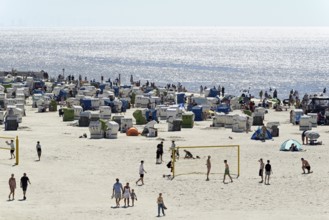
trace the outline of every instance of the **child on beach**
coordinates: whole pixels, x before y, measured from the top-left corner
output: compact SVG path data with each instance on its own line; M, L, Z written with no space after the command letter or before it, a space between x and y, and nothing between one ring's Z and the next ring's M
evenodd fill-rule
M135 191L134 193L134 189L131 189L131 194L130 194L132 202L132 206L134 206L134 201L136 200L137 202L137 197Z

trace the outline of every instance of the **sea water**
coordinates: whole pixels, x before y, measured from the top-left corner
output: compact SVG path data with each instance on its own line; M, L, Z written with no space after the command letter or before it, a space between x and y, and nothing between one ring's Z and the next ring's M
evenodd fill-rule
M8 28L0 28L0 71L15 69L23 71L47 71L53 78L65 71L65 75L78 75L99 81L101 77L115 79L120 73L122 82L128 84L131 76L144 83L148 80L159 85L179 82L190 91L198 91L200 85L211 87L220 85L225 87L226 93L237 95L243 90L248 90L257 97L260 90L278 89L279 97L287 98L290 90L295 88L300 94L321 92L323 88L329 86L329 28L287 28L281 28L273 27L269 28L207 27L202 28L192 27L132 27L119 28Z

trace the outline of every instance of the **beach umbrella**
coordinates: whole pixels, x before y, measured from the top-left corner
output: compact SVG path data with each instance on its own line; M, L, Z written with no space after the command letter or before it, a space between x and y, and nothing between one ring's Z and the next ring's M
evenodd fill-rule
M315 140L319 138L320 136L320 134L318 132L314 131L306 131L305 134L306 137L312 140Z
M281 144L280 151L289 151L290 148L293 143L296 147L297 147L298 151L302 150L302 144L301 144L297 141L293 139L288 139L290 140L287 140Z

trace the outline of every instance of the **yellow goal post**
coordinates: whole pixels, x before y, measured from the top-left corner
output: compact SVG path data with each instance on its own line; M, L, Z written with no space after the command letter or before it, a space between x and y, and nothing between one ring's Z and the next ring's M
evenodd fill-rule
M0 135L0 139L14 140L15 144L15 150L16 154L15 157L16 161L15 165L18 165L19 163L19 140L18 136L15 137L1 136ZM0 147L0 149L5 150L11 150L11 148L7 147Z
M221 149L226 148L236 148L237 151L234 157L236 157L236 169L237 173L235 174L237 179L240 175L240 145L218 145L216 146L178 146L174 148L170 149L172 150L172 161L171 159L172 167L172 172L173 178L178 175L177 174L176 170L177 166L176 163L178 163L177 158L177 151L179 151L181 149L191 150L192 149L206 149L211 150L217 148ZM182 158L184 157L179 157ZM202 172L205 173L207 172ZM194 159L193 161L195 161ZM181 175L183 175L182 173Z

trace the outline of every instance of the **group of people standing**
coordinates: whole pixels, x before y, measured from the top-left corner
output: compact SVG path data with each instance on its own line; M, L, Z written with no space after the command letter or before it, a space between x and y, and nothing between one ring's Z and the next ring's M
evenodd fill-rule
M270 163L270 160L267 160L267 164L265 165L262 158L260 158L259 163L260 163L259 176L261 177L261 181L258 183L263 183L263 181L266 185L270 185L269 180L270 182L270 175L273 174L272 167ZM313 172L312 170L311 172L311 167L308 161L303 158L301 158L303 174L306 174L305 170L307 170L307 174L309 174ZM265 183L264 181L264 171L265 169Z
M9 141L11 142L6 141L6 144L9 145L10 149L10 156L11 158L9 159L14 159L16 158L15 153L16 146L15 148L14 140ZM41 158L42 150L41 145L39 141L37 141L36 148L37 153L38 157L39 162Z

